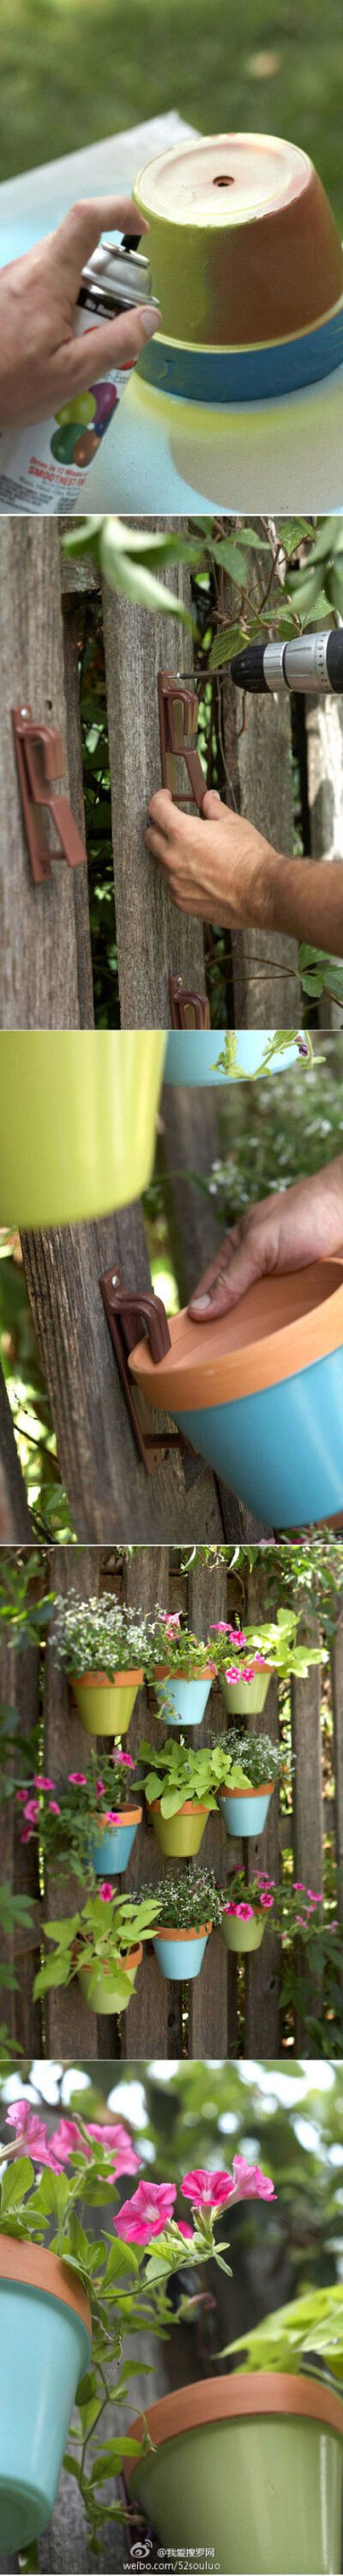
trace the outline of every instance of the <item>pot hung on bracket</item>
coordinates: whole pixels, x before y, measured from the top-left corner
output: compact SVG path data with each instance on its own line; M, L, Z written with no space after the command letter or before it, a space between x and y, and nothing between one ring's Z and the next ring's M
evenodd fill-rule
M259 1836L263 1831L268 1814L271 1797L273 1793L274 1782L257 1788L250 1787L241 1791L230 1789L219 1796L219 1806L225 1822L228 1834L243 1838Z
M201 1925L197 1930L179 1931L175 1928L158 1928L153 1937L153 1946L162 1975L167 1979L179 1982L193 1981L200 1971L212 1925Z
M157 1702L161 1717L169 1725L187 1727L201 1724L209 1697L213 1675L205 1668L202 1676L188 1677L175 1673L169 1674L166 1666L163 1679L155 1684Z
M95 1874L107 1878L125 1872L132 1850L138 1826L142 1819L142 1806L121 1809L116 1826L108 1827L95 1837L91 1844L90 1855Z
M0 1038L0 1226L21 1229L48 1228L97 1218L138 1198L150 1180L154 1155L156 1120L163 1070L165 1036L158 1031L2 1031Z
M122 1737L127 1732L139 1688L143 1684L144 1676L143 1668L135 1668L109 1678L101 1672L76 1676L73 1672L69 1677L72 1690L85 1731L92 1736L105 1735Z
M329 1259L281 1276L274 1275L254 1283L227 1316L205 1323L192 1321L186 1309L169 1323L170 1346L159 1361L154 1363L147 1337L130 1352L129 1367L138 1385L156 1411L170 1412L190 1443L260 1519L273 1528L300 1527L339 1513L343 1505L343 1262Z
M143 2441L146 2426L152 2447L137 2460L126 2464L126 2483L130 2498L138 2499L166 2549L210 2551L222 2576L286 2576L340 2575L343 2460L343 2406L341 2397L307 2377L261 2373L223 2375L174 2392L147 2409L146 2419L136 2418L130 2429L133 2438Z
M28 2547L47 2527L55 2503L65 2447L78 2383L91 2359L91 2320L88 2300L75 2273L44 2248L1 2235L0 2242L0 2521L1 2551L11 2554Z

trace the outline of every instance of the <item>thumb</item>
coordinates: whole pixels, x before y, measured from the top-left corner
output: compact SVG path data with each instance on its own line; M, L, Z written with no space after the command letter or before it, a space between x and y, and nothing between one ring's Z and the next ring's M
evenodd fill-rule
M218 792L214 790L206 790L202 800L202 812L205 818L211 820L218 821L222 812L227 810L223 805L222 800Z

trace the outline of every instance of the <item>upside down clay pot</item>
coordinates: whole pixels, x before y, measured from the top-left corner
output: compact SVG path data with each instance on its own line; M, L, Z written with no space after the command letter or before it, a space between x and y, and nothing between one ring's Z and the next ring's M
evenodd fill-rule
M127 1732L139 1688L145 1679L142 1667L120 1674L115 1674L110 1682L105 1674L97 1673L77 1676L70 1674L70 1681L86 1733L97 1736L101 1734L120 1737Z
M149 253L153 290L161 306L163 329L139 359L139 375L165 394L211 405L264 398L312 381L339 363L343 345L343 262L339 236L324 190L306 153L278 137L242 132L188 139L158 156L139 173L133 197L149 223Z
M87 2297L75 2273L44 2248L2 2235L0 2239L0 2527L2 2552L12 2554L29 2545L46 2527L55 2503L70 2420L79 2381L91 2358L91 2317Z
M126 2485L131 2498L138 2499L165 2548L213 2551L221 2576L314 2576L339 2576L341 2553L343 2399L314 2380L283 2374L233 2373L178 2390L147 2409L146 2424L153 2447L138 2461L126 2463ZM142 2416L131 2425L131 2437L145 2441Z
M200 1848L205 1828L206 1820L209 1810L206 1805L186 1800L175 1814L167 1817L161 1814L161 1802L158 1798L153 1800L148 1811L152 1815L154 1830L159 1847L165 1856L186 1858L195 1856Z
M120 1819L116 1826L109 1827L94 1839L91 1846L91 1858L95 1873L102 1877L107 1877L125 1872L130 1856L138 1826L142 1819L142 1805L120 1810Z
M154 1150L156 1117L163 1069L165 1038L157 1031L57 1031L3 1032L0 1037L0 1226L31 1229L73 1224L105 1214L139 1197L150 1179Z
M238 1792L232 1789L220 1796L219 1803L225 1822L228 1834L245 1838L252 1835L256 1836L262 1833L266 1820L273 1791L274 1782L257 1788L250 1787L244 1791Z
M99 1966L99 1971L96 1982L92 1983L92 1973L85 1965L77 1970L80 1985L86 2001L92 2011L97 2015L113 2014L126 2008L122 2000L118 2005L116 1979L116 1965L120 1964L120 1969L127 1977L127 2004L128 2006L134 1986L137 1971L142 1959L142 1945L140 1944L113 1966L102 1963Z
M253 1916L247 1920L237 1915L230 1915L223 1913L221 1928L227 1949L235 1953L247 1953L257 1951L261 1945L266 1925L266 1913L259 1916Z
M184 1727L197 1725L202 1722L210 1691L213 1676L212 1671L205 1667L202 1677L191 1678L179 1674L169 1674L166 1667L162 1681L156 1683L156 1696L161 1715L171 1727L180 1724Z
M161 1971L165 1978L180 1981L192 1980L199 1974L212 1925L208 1923L197 1930L178 1931L175 1927L158 1930L153 1937L153 1945Z
M225 1074L218 1067L218 1059L225 1049L226 1031L218 1029L210 1030L185 1029L171 1030L167 1037L164 1078L167 1083L189 1086L218 1085L227 1082L233 1083L241 1075L252 1078L259 1072L264 1052L273 1035L273 1031L239 1031L236 1040L236 1068ZM299 1061L299 1053L296 1043L291 1041L286 1051L276 1051L271 1070L276 1073Z
M230 1312L219 1319L205 1323L192 1321L186 1310L169 1322L170 1346L159 1361L154 1363L147 1338L131 1352L129 1364L137 1383L155 1408L170 1412L193 1447L266 1525L282 1529L317 1522L343 1507L343 1262L328 1258L282 1276L274 1275L255 1282Z
M265 1663L264 1667L258 1666L254 1678L250 1683L242 1681L236 1684L229 1684L222 1673L221 1682L224 1701L227 1711L234 1714L247 1715L261 1713L264 1707L269 1687L272 1668ZM235 1661L234 1642L232 1648L232 1663ZM247 1650L247 1659L249 1662L249 1655Z

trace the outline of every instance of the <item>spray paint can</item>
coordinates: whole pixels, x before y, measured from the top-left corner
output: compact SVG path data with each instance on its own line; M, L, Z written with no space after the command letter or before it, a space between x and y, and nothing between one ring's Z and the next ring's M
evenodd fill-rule
M53 417L28 428L0 433L0 512L62 514L83 506L83 494L88 472L100 451L100 444L115 416L133 361L127 365L115 368L105 377L63 402ZM84 269L74 320L75 335L93 330L102 319L111 319L136 305L153 304L149 263L136 242L115 244L103 238Z

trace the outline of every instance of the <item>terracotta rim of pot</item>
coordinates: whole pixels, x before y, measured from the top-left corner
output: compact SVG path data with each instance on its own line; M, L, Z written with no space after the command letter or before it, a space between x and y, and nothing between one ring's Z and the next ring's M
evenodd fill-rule
M62 2261L53 2253L43 2247L3 2234L0 2238L0 2280L11 2281L43 2292L68 2306L79 2315L92 2337L92 2319L87 2295L74 2273L70 2271L66 2260Z
M220 1407L285 1381L340 1348L343 1340L343 1262L329 1257L289 1272L267 1274L245 1291L238 1304L224 1315L203 1325L190 1318L187 1308L169 1320L170 1348L158 1362L154 1361L147 1336L129 1354L129 1369L153 1407L178 1416L180 1412Z
M260 1799L261 1797L272 1794L275 1786L275 1782L262 1782L259 1787L248 1786L239 1788L220 1789L219 1794L220 1798L236 1800Z
M118 1810L118 1816L116 1822L116 1827L114 1824L110 1825L104 1823L104 1834L117 1831L123 1825L127 1825L134 1822L137 1823L142 1819L143 1810L142 1805L135 1807L126 1807ZM99 1836L99 1842L105 1837ZM93 1821L95 1824L98 1820L97 1817Z
M69 1679L72 1686L74 1682L82 1683L82 1687L112 1689L116 1687L120 1689L132 1685L137 1682L137 1686L143 1683L144 1675L143 1668L139 1667L117 1673L110 1677L106 1675L101 1671L89 1673L69 1673Z
M154 1929L153 1938L167 1940L174 1942L190 1941L207 1936L212 1932L212 1921L207 1923L181 1930L175 1927L155 1925Z
M343 2400L316 2381L289 2374L255 2373L226 2375L216 2381L212 2378L172 2392L148 2409L145 2416L136 2417L130 2427L130 2437L142 2441L146 2423L150 2438L155 2448L185 2432L210 2424L254 2416L283 2415L307 2418L322 2423L343 2436ZM140 2463L129 2461L125 2464L125 2478L128 2487Z
M205 1665L201 1671L187 1667L180 1667L172 1669L167 1665L163 1664L155 1666L154 1680L160 1680L165 1678L171 1681L197 1681L201 1682L206 1679L212 1680L215 1676L213 1666L209 1667Z
M188 1814L196 1815L201 1814L207 1814L211 1812L207 1805L199 1801L186 1800L182 1804L173 1814L167 1817L163 1817L162 1821L167 1824L175 1822L178 1816ZM155 1798L151 1803L149 1810L152 1814L155 1812L161 1812L161 1798Z
M114 1977L118 1968L122 1969L124 1973L131 1972L141 1963L143 1952L142 1944L140 1942L134 1949L118 1959L114 1962L103 1961L99 1960L98 1967L98 1973L101 1978L105 1976ZM82 1963L82 1969L88 1974L90 1969L98 1963L94 1960ZM77 1965L78 1974L81 1965L80 1961Z

